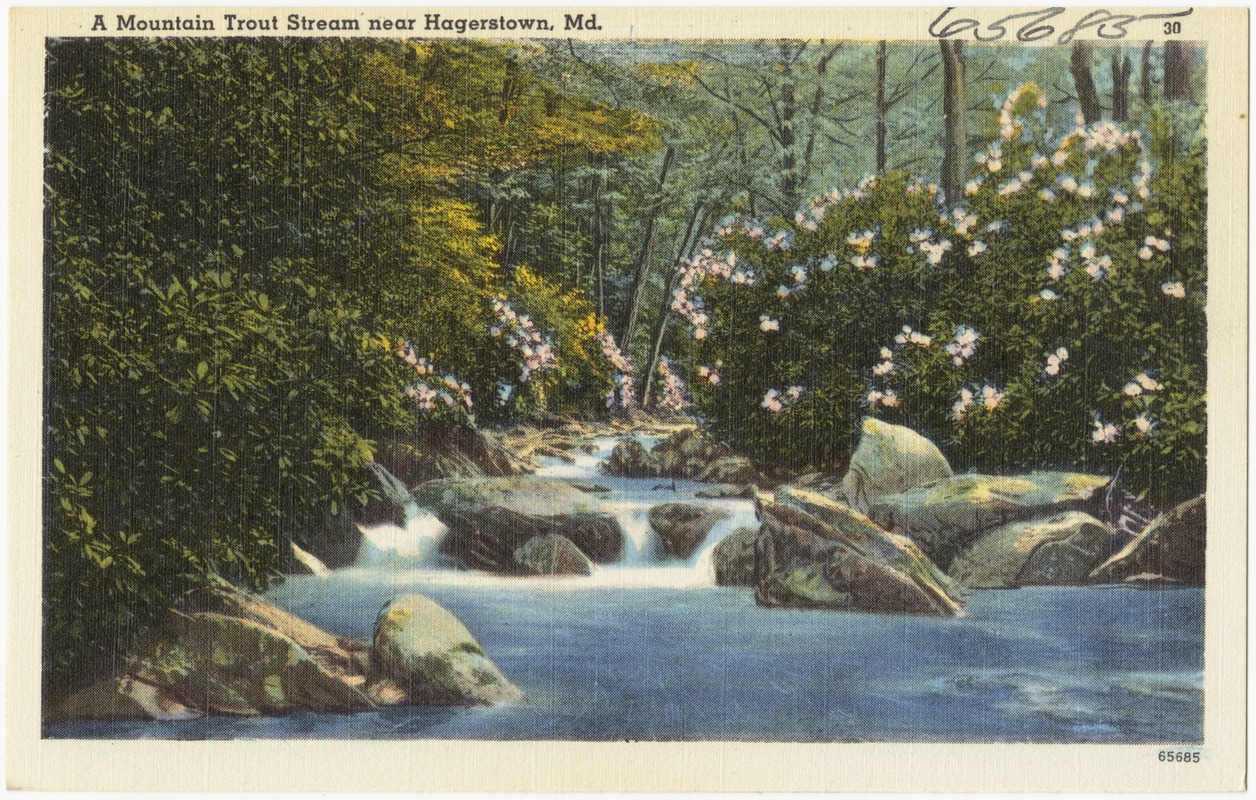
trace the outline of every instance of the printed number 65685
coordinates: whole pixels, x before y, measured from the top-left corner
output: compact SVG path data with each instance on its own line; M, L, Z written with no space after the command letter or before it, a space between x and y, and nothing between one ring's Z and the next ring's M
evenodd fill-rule
M1158 758L1160 762L1200 763L1200 752L1196 751L1159 751Z

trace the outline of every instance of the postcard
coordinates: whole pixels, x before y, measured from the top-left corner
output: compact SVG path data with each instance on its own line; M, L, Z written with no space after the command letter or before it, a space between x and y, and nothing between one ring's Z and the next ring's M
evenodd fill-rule
M1247 10L1193 8L244 8L14 9L11 52L8 786L21 789L120 791L1239 791L1246 783Z

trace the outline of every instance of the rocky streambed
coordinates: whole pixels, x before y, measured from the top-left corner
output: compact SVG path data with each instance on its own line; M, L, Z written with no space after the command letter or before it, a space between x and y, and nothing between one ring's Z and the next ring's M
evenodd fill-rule
M1202 654L1202 595L1198 590L1144 591L1113 586L1192 586L1203 579L1203 498L1160 516L1125 495L1107 477L1055 472L1013 476L955 475L935 446L910 430L869 420L845 477L814 475L773 486L754 467L687 427L650 431L577 429L466 439L438 459L397 443L380 458L385 500L370 516L310 538L292 554L293 576L263 599L227 590L173 608L171 625L124 669L58 707L49 735L300 735L313 728L348 737L372 735L621 737L877 738L890 733L858 708L877 704L870 695L852 694L840 714L832 706L838 662L872 692L902 699L965 694L965 668L1006 675L1001 686L980 688L1004 697L1007 715L980 723L977 708L942 725L954 737L1016 738L1134 740L1170 729L1189 739L1198 726ZM1111 692L1128 683L1129 706L1058 713L1023 706L1039 690L1057 694ZM1182 615L1170 631L1156 628L1174 654L1141 665L1148 636L1129 627L1168 602ZM1152 672L1178 705L1160 724L1139 719L1138 676ZM821 705L782 715L782 686ZM1080 603L1089 607L1070 634L1053 616ZM703 697L727 709L717 720L691 707ZM949 647L972 636L972 645L1003 648L960 655ZM450 716L436 708L496 708ZM883 687L887 666L901 675L896 686ZM812 663L816 652L833 652L834 664ZM848 649L855 640L880 648L861 653ZM685 708L694 728L669 715ZM1039 637L1009 635L1009 623ZM422 719L421 733L398 721ZM872 613L817 613L814 608ZM766 686L758 669L777 675ZM946 652L934 659L930 640Z

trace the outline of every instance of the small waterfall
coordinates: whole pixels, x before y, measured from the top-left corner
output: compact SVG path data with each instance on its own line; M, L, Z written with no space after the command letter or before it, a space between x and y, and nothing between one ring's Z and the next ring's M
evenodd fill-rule
M397 568L413 568L434 566L441 542L448 530L437 517L410 501L406 506L405 522L401 527L390 524L368 527L358 526L364 538L355 564L359 567L374 568L386 567Z

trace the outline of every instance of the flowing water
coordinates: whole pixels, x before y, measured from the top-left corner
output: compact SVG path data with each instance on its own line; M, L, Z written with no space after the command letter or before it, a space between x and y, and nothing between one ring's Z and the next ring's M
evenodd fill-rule
M596 471L616 440L604 439L594 453L574 452L575 463L546 459L538 477L598 483L612 490L599 496L603 509L617 515L628 537L623 563L598 568L590 577L520 578L461 571L443 563L438 548L446 527L429 513L414 506L404 527L368 528L357 565L328 575L289 578L269 599L337 635L369 639L377 611L396 594L425 593L457 615L524 695L521 701L497 707L464 709L392 708L349 715L308 713L268 718L209 718L189 721L73 723L47 730L53 737L268 738L447 738L595 740L938 741L1198 742L1202 739L1203 593L1199 589L1049 588L972 592L966 616L960 619L763 608L755 605L752 589L714 586L713 547L722 537L755 520L749 500L693 498L701 484L677 480L675 492L655 490L660 481L611 478ZM651 505L676 501L718 506L731 512L689 560L667 559L646 518Z

